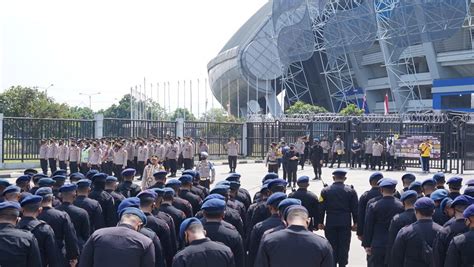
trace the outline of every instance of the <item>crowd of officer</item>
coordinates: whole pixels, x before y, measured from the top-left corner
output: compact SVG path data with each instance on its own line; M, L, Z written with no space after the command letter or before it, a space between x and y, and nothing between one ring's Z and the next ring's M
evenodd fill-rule
M352 186L345 184L347 171L339 169L332 171L333 184L323 187L319 196L309 190L310 178L305 175L296 179L297 189L287 194L287 182L275 173L267 173L262 179L260 190L253 197L240 184L241 175L232 171L224 180L210 186L211 182L201 180L199 170L185 170L178 179L166 177L169 173L163 169L154 172L155 183L144 188L134 182L137 172L131 167L120 172L122 179L92 169L85 174L78 172L69 174L63 169L57 170L49 177L32 169L27 169L12 186L7 180L0 180L0 266L197 266L236 267L253 266L309 266L350 266L349 251L352 233L356 232L366 252L368 266L474 266L474 180L468 181L462 194L463 181L461 177L452 177L446 181L442 172L422 182L416 181L415 175L409 173L402 175L403 191L396 191L397 180L386 178L379 172L373 172L367 180L372 188L359 197ZM324 231L324 237L314 234L318 230Z

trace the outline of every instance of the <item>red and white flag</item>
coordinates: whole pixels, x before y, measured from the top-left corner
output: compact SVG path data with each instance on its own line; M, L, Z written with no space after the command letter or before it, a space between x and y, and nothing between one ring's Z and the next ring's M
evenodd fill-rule
M389 100L387 92L384 99L384 114L387 115L389 114Z

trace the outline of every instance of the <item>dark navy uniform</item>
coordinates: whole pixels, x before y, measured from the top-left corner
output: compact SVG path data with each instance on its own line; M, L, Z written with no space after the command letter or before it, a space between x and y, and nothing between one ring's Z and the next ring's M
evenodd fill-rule
M211 240L220 242L229 247L234 254L235 264L236 262L236 267L244 267L244 253L243 242L241 237L237 230L232 226L223 224L222 222L212 222L206 221L208 222L203 223L203 226L206 231L207 235Z
M450 217L445 214L441 209L441 207L436 207L433 216L433 221L437 223L439 225L443 225L450 220Z
M182 188L179 192L179 197L183 199L188 201L191 205L192 209L192 213L193 215L199 211L202 203L202 198L197 195L196 195L193 193L188 189Z
M301 226L291 226L283 230L274 232L266 236L261 245L256 260L255 266L262 267L286 267L290 266L305 267L331 267L335 266L331 246L327 240L307 230Z
M422 219L400 230L397 236L393 246L391 258L391 266L417 267L430 266L430 264L424 261L422 253L423 249L423 239L431 248L437 232L443 228L429 219ZM451 265L455 267L459 265Z
M104 219L105 227L111 227L116 225L118 221L115 205L113 197L110 194L103 190L98 188L94 187L94 189L90 192L89 197L90 198L98 201L101 206L102 210L102 214Z
M381 196L380 190L378 187L374 187L369 190L363 193L359 199L358 212L357 237L358 236L363 236L364 227L365 223L365 216L368 203L371 199L377 198L381 198L382 194Z
M256 259L258 250L259 248L260 242L264 233L268 230L283 225L283 222L278 214L272 214L270 217L263 221L256 224L253 228L250 235L249 240L249 245L248 249L249 253L249 266L253 266Z
M119 266L141 266L145 267L155 266L155 249L151 239L136 231L127 225L122 224L115 227L106 228L95 231L86 243L79 262L79 266L88 267Z
M239 214L236 210L226 207L223 220L224 221L234 226L241 236L245 236L245 232L243 222ZM195 217L201 219L202 222L205 222L205 219L202 210L197 213Z
M90 228L90 223L89 216L86 210L85 210L67 202L63 202L60 206L57 207L58 210L66 212L69 216L74 226L76 233L79 248L81 251L83 246L89 237L91 233Z
M161 243L156 233L151 230L151 229L146 227L142 227L139 232L150 239L152 242L154 246L155 254L155 267L164 267L166 266L165 261L165 259L163 255L163 249L161 245Z
M174 223L176 236L179 234L179 229L182 222L182 221L186 219L186 216L183 212L172 205L167 203L162 203L159 209L161 211L168 214L172 217Z
M37 218L44 221L50 225L54 232L57 246L59 250L64 256L66 262L73 259L77 259L79 255L79 250L76 232L68 214L65 212L57 210L53 208L43 207L42 211Z
M319 201L317 195L310 191L309 191L305 188L300 188L297 190L289 194L289 198L293 198L301 200L302 206L303 206L308 210L311 221L309 227L310 231L316 228L319 221Z
M453 238L452 242L450 243L446 257L445 265L443 265L447 267L449 266L470 267L474 265L474 229L469 229L471 230L463 234L457 236Z
M323 225L325 216L327 214L325 226L325 235L332 246L334 251L335 262L343 266L348 264L348 254L350 246L351 236L351 216L354 224L357 224L358 220L358 197L356 192L352 187L341 182L335 182L330 186L322 189L320 199L320 212L319 223Z
M141 187L136 184L135 184L131 181L124 181L118 185L117 190L120 193L126 198L132 197L136 197L141 191Z
M169 267L171 265L173 257L176 253L176 246L172 246L172 243L170 230L166 222L154 216L150 213L144 212L147 218L147 222L146 227L155 232L159 239L163 250L163 254Z
M198 267L233 267L235 266L233 254L231 250L226 246L220 243L212 241L208 238L197 240L192 241L189 245L177 254L176 255L173 260L173 267L185 267L189 266Z
M179 197L180 196L175 196L173 199L172 205L176 208L182 211L183 211L186 216L186 218L189 218L193 216L193 209L191 204L190 202L184 199Z
M105 191L110 194L113 198L114 200L115 210L117 210L120 203L126 198L121 194L119 193L114 191L111 189L106 189Z
M96 230L102 228L106 227L105 226L104 218L102 214L102 209L98 201L95 200L84 196L77 196L73 203L74 205L83 209L88 213L90 222L90 232L92 233Z
M172 251L177 251L177 246L178 242L176 234L176 231L177 233L173 219L170 215L157 209L154 209L152 213L153 215L162 220L165 221L168 226L170 230L170 237L171 241Z
M240 187L238 192L235 198L236 199L243 203L247 211L252 202L250 194L245 188Z
M40 253L37 241L33 234L27 231L18 229L17 230L13 224L4 223L0 223L0 266L5 267L40 267L42 266Z
M48 266L53 267L58 266L62 266L58 260L60 253L57 248L54 232L50 226L46 222L38 220L32 217L23 217L17 225L16 228L26 230L33 234L37 240L40 253L42 266Z
M459 219L457 219L452 223L445 227L440 231L438 233L435 239L433 246L434 265L435 267L440 266L444 266L446 255L449 245L455 236L469 231L469 228L466 226L464 217Z
M403 212L399 214L395 215L390 224L388 232L388 239L386 253L386 259L385 261L387 264L390 263L391 255L392 248L398 233L402 228L415 222L416 222L415 210L413 209L408 209Z

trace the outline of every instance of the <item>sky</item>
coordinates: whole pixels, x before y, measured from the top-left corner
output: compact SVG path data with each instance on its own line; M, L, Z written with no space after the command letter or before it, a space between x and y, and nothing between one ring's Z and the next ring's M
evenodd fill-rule
M178 106L178 94L177 85L180 80L180 100L179 105L189 107L193 103L193 113L197 114L197 106L203 113L205 98L204 79L207 78L207 63L214 58L229 39L267 0L174 0L170 1L158 0L99 0L68 1L60 0L17 0L0 2L0 93L11 86L37 86L40 90L44 90L58 101L74 106L89 106L89 97L84 94L101 94L92 97L92 109L97 110L107 107L116 102L133 87L146 84L147 94L163 105L164 83L170 82L171 111ZM217 101L212 99L208 90L208 107L218 106ZM187 100L185 104L183 84L186 79ZM189 97L190 79L192 83L193 97ZM197 82L199 78L199 99L197 95Z

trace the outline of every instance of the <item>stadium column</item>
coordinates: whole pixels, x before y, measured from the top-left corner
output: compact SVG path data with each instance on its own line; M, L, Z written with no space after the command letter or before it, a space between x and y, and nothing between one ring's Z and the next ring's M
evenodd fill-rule
M4 161L3 146L4 142L3 141L3 120L4 116L3 113L0 113L0 169L3 169L4 167Z
M103 126L104 118L103 114L95 114L94 117L95 122L95 126L94 137L97 138L103 138Z

